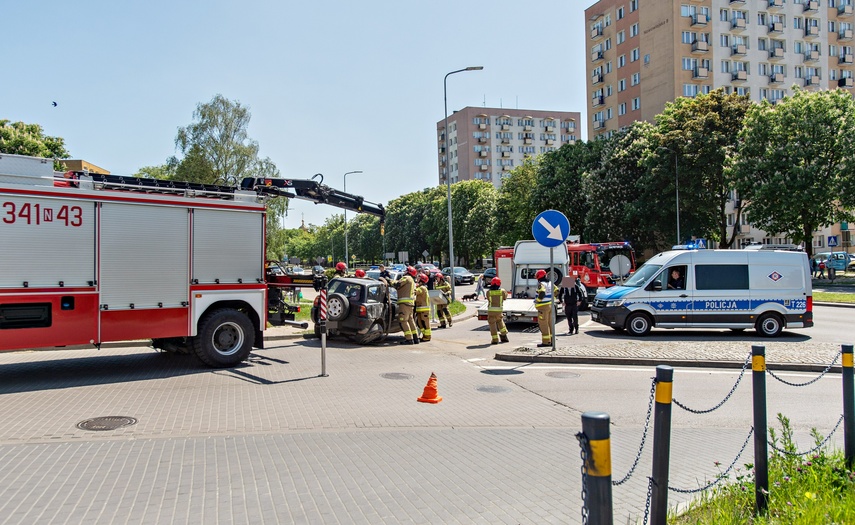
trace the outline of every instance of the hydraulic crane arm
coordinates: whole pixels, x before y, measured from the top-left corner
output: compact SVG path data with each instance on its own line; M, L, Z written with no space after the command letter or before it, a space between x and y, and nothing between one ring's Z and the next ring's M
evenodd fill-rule
M385 207L381 204L365 201L363 197L343 192L322 184L323 176L317 173L312 180L298 179L264 178L244 178L241 184L241 190L253 190L262 195L274 195L313 201L317 204L326 204L347 210L371 214L379 217L382 223L385 219ZM314 181L316 177L320 177L320 181Z

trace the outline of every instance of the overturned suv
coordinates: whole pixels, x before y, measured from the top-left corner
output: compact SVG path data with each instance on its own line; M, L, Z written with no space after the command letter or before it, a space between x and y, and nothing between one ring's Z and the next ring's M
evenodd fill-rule
M377 279L349 278L335 278L329 282L327 289L327 332L328 336L343 335L361 344L382 342L388 334L403 331L397 317L397 295L395 289ZM319 306L319 298L316 298L311 311L311 319L314 324L315 335L319 337L321 333Z

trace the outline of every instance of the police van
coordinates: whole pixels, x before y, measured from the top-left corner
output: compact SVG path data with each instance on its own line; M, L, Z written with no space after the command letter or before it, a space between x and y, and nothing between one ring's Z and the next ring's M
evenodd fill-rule
M591 310L592 320L639 337L647 334L652 327L669 328L727 328L738 331L750 328L767 337L777 337L784 328L807 328L813 326L811 279L808 258L804 252L777 250L733 250L674 249L653 256L622 285L602 290L597 294Z

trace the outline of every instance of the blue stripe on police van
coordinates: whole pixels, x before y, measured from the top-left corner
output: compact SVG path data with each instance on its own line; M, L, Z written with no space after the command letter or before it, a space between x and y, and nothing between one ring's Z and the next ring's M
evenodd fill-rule
M599 298L605 300L610 300L619 299L623 297L629 293L639 289L634 287L614 286L598 292Z
M702 312L751 311L765 304L772 303L781 304L786 310L801 311L806 310L806 299L772 299L736 300L720 299L715 300L675 301L628 301L623 305L627 307L633 304L645 304L658 311L665 311L688 310Z

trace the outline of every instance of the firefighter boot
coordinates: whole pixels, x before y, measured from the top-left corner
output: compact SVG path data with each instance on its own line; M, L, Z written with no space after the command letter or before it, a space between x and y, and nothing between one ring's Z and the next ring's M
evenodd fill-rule
M438 327L439 329L446 328L446 325L444 321L440 323Z
M500 334L500 338L503 343L509 342L509 340L507 334Z
M419 344L420 342L420 340L418 334L414 334L412 339L412 343L410 344Z

